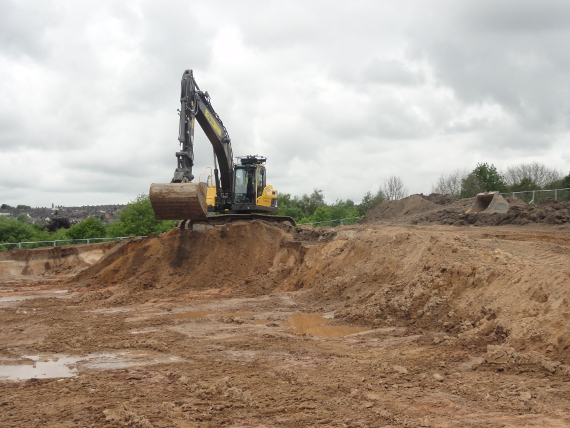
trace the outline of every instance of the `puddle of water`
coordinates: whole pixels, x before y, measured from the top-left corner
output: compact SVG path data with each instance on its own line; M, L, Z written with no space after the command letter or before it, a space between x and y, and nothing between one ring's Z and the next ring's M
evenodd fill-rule
M152 351L140 350L127 351L116 354L92 354L84 357L32 356L24 356L22 357L32 360L34 364L18 365L0 365L0 381L4 381L8 380L19 381L35 378L62 378L77 376L77 367L85 369L111 370L134 366L140 366L151 364L166 362L173 362L184 361L180 358L175 356L166 355L162 355Z
M0 380L23 380L35 378L59 378L75 376L76 369L72 369L68 366L75 363L82 358L76 357L56 358L46 361L40 361L40 356L23 356L34 361L34 365L0 366Z
M68 290L58 290L54 291L38 291L32 294L20 294L12 296L4 297L0 298L0 302L9 302L26 300L30 299L51 297L64 298L68 298L72 297L72 294L63 295L63 293L68 293Z
M209 311L188 311L190 312L174 313L170 314L175 318L178 319L197 319L202 318L207 315L214 313L215 312Z
M296 333L303 334L310 334L315 336L332 338L336 337L340 337L364 331L367 329L359 327L333 326L322 325L330 321L330 319L326 318L319 314L309 313L310 314L301 313L297 313L285 322L279 325L293 327Z

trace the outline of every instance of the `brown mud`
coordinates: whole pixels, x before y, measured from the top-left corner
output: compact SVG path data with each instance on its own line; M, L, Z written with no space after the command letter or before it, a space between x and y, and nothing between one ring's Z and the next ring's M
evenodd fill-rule
M101 251L96 261L85 262L88 249L78 250L63 272L37 268L34 275L0 275L0 427L117 427L570 427L570 330L570 232L566 225L538 224L471 227L413 223L419 216L428 216L458 204L431 194L431 200L415 197L369 217L366 224L328 229L279 228L259 221L195 232L175 230L166 234L122 242ZM546 203L535 210L563 210Z

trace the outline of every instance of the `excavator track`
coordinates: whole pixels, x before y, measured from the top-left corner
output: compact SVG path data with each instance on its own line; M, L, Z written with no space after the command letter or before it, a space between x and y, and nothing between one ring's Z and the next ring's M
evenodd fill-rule
M224 226L234 222L259 220L271 223L289 224L294 227L296 226L296 222L292 217L286 216L280 216L260 214L250 213L252 214L226 214L211 216L201 220L192 219L190 220L184 220L180 222L178 227L181 229L185 229L202 230L210 228Z

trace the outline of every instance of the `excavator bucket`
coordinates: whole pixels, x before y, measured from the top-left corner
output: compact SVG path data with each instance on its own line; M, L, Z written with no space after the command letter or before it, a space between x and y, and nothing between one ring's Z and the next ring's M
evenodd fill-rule
M206 201L207 185L201 181L197 183L187 183L151 184L149 195L151 204L157 220L204 220L207 216L207 206Z
M507 201L502 197L498 191L482 193L477 194L474 202L470 208L466 213L505 213L509 210L509 205Z

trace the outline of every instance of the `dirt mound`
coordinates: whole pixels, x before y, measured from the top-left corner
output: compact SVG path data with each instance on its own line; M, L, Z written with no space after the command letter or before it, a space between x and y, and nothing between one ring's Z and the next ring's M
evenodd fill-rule
M422 195L413 195L402 200L385 202L371 209L360 222L360 224L373 224L383 222L399 224L432 224L462 226L491 226L514 225L541 224L559 225L570 223L570 202L558 202L551 198L546 199L537 204L528 204L516 197L506 197L510 207L508 213L494 213L490 214L478 213L468 214L464 213L473 205L474 198L451 201L451 195L432 194L426 197Z
M91 265L99 259L117 243L115 242L104 242L106 243L72 245L57 247L45 247L27 250L14 249L8 252L4 252L0 251L0 277L30 276L47 275L70 275L75 274Z
M566 202L558 202L552 199L546 199L537 204L528 204L516 197L509 197L505 199L509 202L510 207L508 213L501 213L485 214L481 213L469 214L464 214L472 199L459 201L439 211L425 214L409 220L415 224L439 224L461 226L469 226L467 225L482 226L520 225L533 224L543 224L560 225L570 222L570 203Z
M296 264L301 244L293 242L292 236L279 228L259 221L240 224L234 224L229 227L219 227L201 232L175 229L168 233L123 242L108 253L95 265L76 276L72 282L84 286L88 286L92 290L111 289L121 286L113 294L113 304L119 304L133 296L133 292L148 290L200 290L222 288L257 294L274 285L273 281L263 282L263 290L258 289L260 285L260 279L270 273L277 278L279 272L285 271Z
M560 321L565 313L570 313L570 287L569 272L563 262L551 266L544 264L546 260L562 260L560 245L556 244L535 254L534 244L526 245L522 242L503 250L494 245L467 237L426 230L420 232L385 228L355 230L352 236L344 231L333 241L322 245L305 255L300 283L311 289L310 298L316 302L341 301L344 307L338 311L336 316L351 322L379 326L410 325L430 329L441 329L454 334L456 338L477 343L507 343L518 349L532 349L545 353L567 353L570 346L570 327ZM564 254L568 254L569 240L566 236Z
M364 217L359 223L362 224L369 224L385 220L417 214L437 210L442 207L436 203L430 201L420 194L416 194L400 200L390 201L380 204L368 211Z
M431 202L435 203L439 205L448 205L453 203L457 201L457 199L453 196L448 194L444 194L432 193L431 195L425 196L422 195L423 197Z

